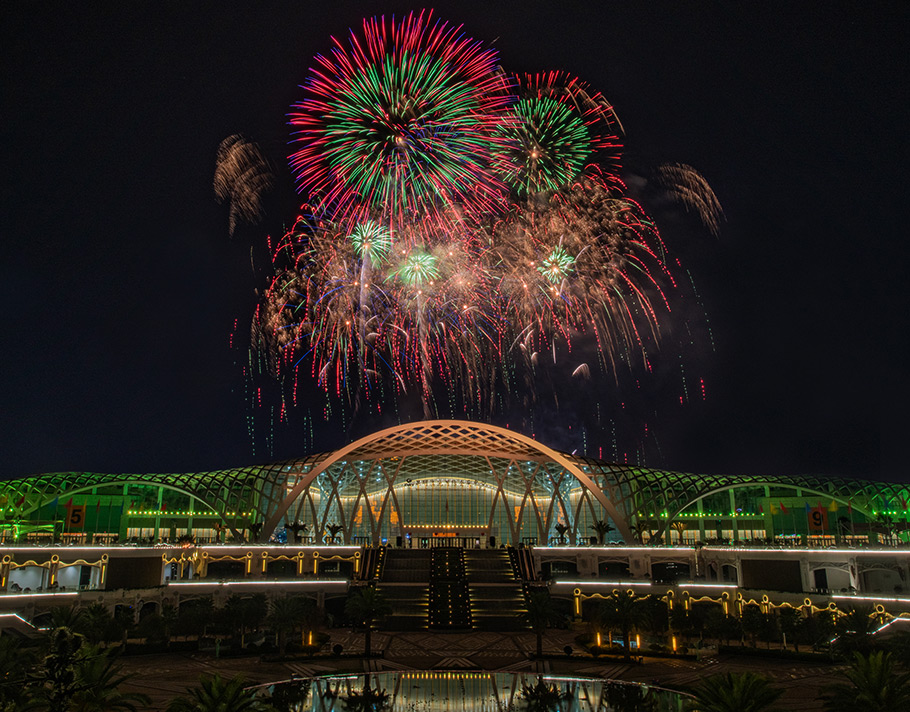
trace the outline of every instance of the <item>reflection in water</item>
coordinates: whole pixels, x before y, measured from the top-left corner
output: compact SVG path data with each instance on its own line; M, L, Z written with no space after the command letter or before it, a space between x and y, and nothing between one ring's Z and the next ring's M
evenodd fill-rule
M368 675L334 675L310 678L308 690L296 705L286 708L295 712L680 712L683 708L683 698L676 693L635 684L594 678L531 674L446 671L390 672Z

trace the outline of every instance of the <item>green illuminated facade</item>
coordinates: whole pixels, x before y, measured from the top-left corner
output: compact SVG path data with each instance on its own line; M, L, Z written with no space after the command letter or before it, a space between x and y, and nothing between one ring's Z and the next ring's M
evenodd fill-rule
M818 477L696 475L621 465L559 453L525 436L495 426L461 421L423 421L377 432L334 452L268 465L190 474L98 474L66 471L0 482L0 537L5 541L72 541L99 543L194 538L196 542L289 540L305 543L392 544L407 546L592 543L595 522L608 521L607 541L680 543L798 539L802 543L894 543L907 540L909 491L905 485Z

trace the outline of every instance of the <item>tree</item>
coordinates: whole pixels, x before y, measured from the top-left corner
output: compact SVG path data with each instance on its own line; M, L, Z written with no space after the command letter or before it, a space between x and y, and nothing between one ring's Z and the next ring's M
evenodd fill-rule
M527 599L526 610L521 614L521 618L532 630L536 635L536 653L538 657L542 656L542 643L543 635L547 628L561 623L563 619L547 590L530 593Z
M292 530L295 543L301 543L302 537L309 530L309 525L296 519L293 523L284 525L285 530Z
M667 604L661 597L653 595L649 595L638 600L638 620L637 625L641 628L653 634L663 634L669 629L669 612Z
M280 655L284 655L287 648L289 633L294 633L303 626L314 625L318 622L318 610L314 599L297 596L286 596L281 598L275 598L270 603L269 613L266 621L275 634Z
M522 689L520 695L520 701L518 709L522 712L549 712L562 709L572 697L571 693L562 691L558 686L545 683L542 678L538 678L537 682L533 687L522 683Z
M65 628L79 634L83 634L86 627L86 615L84 610L77 605L70 606L60 606L56 607L51 610L51 629Z
M644 609L631 591L615 591L602 601L598 610L598 619L600 624L609 629L619 629L622 635L625 659L630 661L631 657L630 641L632 628L644 619Z
M635 683L629 683L609 682L605 687L607 705L616 712L653 712L657 707L657 701L651 691Z
M30 695L27 685L28 681L28 674L32 669L35 663L36 655L33 649L23 647L18 639L8 636L1 636L0 641L0 709L4 710L9 709L17 710L24 709Z
M47 642L46 653L39 666L32 674L34 699L41 702L48 712L66 712L69 700L78 689L75 669L78 653L84 642L84 637L66 628L57 628L50 632Z
M184 636L188 635L205 636L208 628L214 621L215 610L213 596L208 596L182 602L179 609L176 629Z
M372 586L366 586L352 590L345 604L345 612L348 617L357 624L362 624L365 628L364 654L367 656L371 655L371 638L372 624L377 620L392 612L392 608L381 591Z
M221 614L224 622L232 633L239 633L239 643L241 648L245 647L245 640L247 632L257 630L262 624L268 613L268 601L265 594L258 593L244 599L236 594L232 594L227 600Z
M241 675L225 681L218 675L211 677L205 676L201 677L199 686L187 690L187 695L175 698L168 707L168 712L269 712L271 708L266 701L255 698L255 691L244 688L245 681Z
M862 710L866 712L894 712L901 709L910 709L910 673L899 674L895 671L891 653L875 652L866 656L855 651L850 669L844 673L850 684L843 683L832 686L831 691L823 697L828 711L835 712Z
M808 616L800 621L797 631L797 639L801 643L817 649L827 646L835 634L834 614L829 610L822 610Z
M105 606L100 603L95 603L84 610L85 626L84 634L89 643L97 644L108 641L112 634L111 630L113 622L113 618ZM116 639L119 635L114 632L113 637Z
M346 712L384 712L392 709L391 696L385 689L375 689L371 687L370 676L367 675L365 681L362 691L352 690L346 697L342 698L343 705Z
M298 679L276 684L268 701L272 708L278 712L299 712L306 709L304 706L310 694L311 681L306 679Z
M758 605L748 605L743 607L741 618L741 625L744 634L750 637L752 646L755 646L757 637L762 633L766 626L766 615Z
M870 653L876 645L873 636L878 628L878 618L873 613L871 608L858 606L848 608L844 616L840 617L836 623L836 630L839 634L835 644L839 651L847 654L855 652L866 654Z
M553 529L557 532L559 544L565 543L565 534L569 531L569 527L562 523L556 523Z
M343 526L337 523L328 525L326 528L329 533L330 537L330 542L334 543L339 532L343 531Z
M707 677L693 689L693 699L687 702L686 707L687 712L758 712L771 709L771 705L781 696L782 690L773 688L766 678L751 672L743 673L728 673Z
M787 640L794 645L794 649L798 652L799 648L799 638L797 634L802 622L802 615L800 611L796 609L786 607L779 610L779 625L781 632L785 635Z
M636 541L640 544L644 544L644 537L646 533L650 536L652 535L651 529L645 522L637 521L630 526L630 530Z
M614 527L605 520L596 520L590 527L596 534L598 538L598 545L604 545L606 535L615 529Z
M681 521L673 521L669 526L669 530L677 533L679 543L683 543L684 539L684 534L687 530L685 522Z
M123 675L121 668L112 655L93 646L85 646L80 652L80 656L75 666L76 688L68 708L69 712L113 712L118 711L133 712L150 703L148 696L137 692L122 692L119 688L122 683L129 679L133 675Z

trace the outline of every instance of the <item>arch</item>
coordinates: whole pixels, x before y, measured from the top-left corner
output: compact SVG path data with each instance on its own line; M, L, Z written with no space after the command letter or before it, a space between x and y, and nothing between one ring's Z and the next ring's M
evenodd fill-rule
M334 464L347 459L372 460L388 456L404 458L413 455L469 455L481 457L500 457L516 460L554 462L578 480L599 502L616 524L619 532L627 542L631 537L627 520L593 480L566 456L524 435L496 426L467 421L449 420L431 420L395 426L363 437L330 454L304 474L288 492L268 518L259 537L265 538L276 528L292 504L316 478Z
M798 481L782 481L778 479L770 479L757 477L712 488L702 492L676 508L659 527L657 533L658 537L662 536L681 513L701 500L713 495L738 488L763 486L787 488L802 491L820 497L833 500L845 506L849 506L867 517L872 518L872 513L863 506L855 506L841 494L823 491ZM832 480L832 485L840 484L838 481Z
M168 475L146 475L124 474L100 475L92 473L72 472L43 474L38 480L27 479L13 480L3 483L13 494L6 497L22 497L24 505L17 510L18 516L24 516L58 499L86 492L95 488L115 486L132 485L151 487L158 487L191 497L220 518L236 537L240 535L236 527L237 518L229 519L223 507L217 506L217 500L211 499L207 493L167 481ZM188 480L197 476L183 476Z

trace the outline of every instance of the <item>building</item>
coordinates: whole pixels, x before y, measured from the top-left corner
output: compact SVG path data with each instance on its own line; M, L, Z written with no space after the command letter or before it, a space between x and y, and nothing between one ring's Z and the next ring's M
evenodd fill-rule
M495 426L463 421L424 421L381 430L336 451L285 462L205 473L169 474L102 474L75 472L45 474L0 482L0 534L4 547L0 570L0 590L12 595L166 587L297 586L336 591L339 581L366 580L377 575L377 547L414 550L459 547L477 551L513 547L524 552L512 562L523 580L555 580L554 591L597 590L603 586L702 586L803 595L901 595L910 581L907 504L910 493L905 485L816 477L696 475L628 466L560 453L526 436Z

